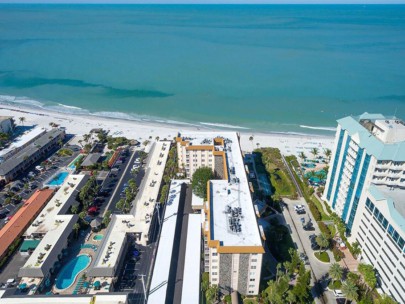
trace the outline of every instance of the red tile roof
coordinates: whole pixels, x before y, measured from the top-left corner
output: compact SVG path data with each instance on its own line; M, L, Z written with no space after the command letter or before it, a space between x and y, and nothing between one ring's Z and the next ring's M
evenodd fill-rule
M0 231L0 258L6 253L8 248L14 241L17 238L24 232L35 216L37 216L44 206L51 198L53 196L54 190L52 189L45 189L41 190L37 190L23 205L13 216L10 220Z

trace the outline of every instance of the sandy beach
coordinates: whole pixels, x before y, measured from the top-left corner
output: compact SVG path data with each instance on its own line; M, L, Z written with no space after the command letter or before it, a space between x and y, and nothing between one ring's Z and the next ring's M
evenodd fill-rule
M22 106L0 105L0 116L11 116L15 117L16 123L19 124L19 117L25 117L24 125L36 125L50 130L50 123L52 122L66 128L67 133L78 135L82 135L89 132L92 128L102 128L109 131L109 134L113 136L123 136L141 141L152 138L154 140L158 137L161 139L168 138L172 138L180 132L189 131L216 131L221 132L233 130L229 129L223 129L211 127L200 128L189 125L178 125L166 124L155 122L143 122L84 115L62 113L39 109L34 109ZM334 138L333 136L328 137L306 134L301 135L282 133L257 133L250 131L241 131L235 130L241 134L241 146L243 151L247 152L259 147L277 147L285 155L295 154L296 155L302 151L310 158L310 149L315 147L319 149L319 153L322 154L324 148L332 149ZM249 140L252 135L254 140Z

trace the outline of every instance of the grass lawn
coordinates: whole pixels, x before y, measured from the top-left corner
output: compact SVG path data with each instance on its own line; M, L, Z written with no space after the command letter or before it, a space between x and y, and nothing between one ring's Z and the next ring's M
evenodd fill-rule
M326 214L324 210L321 202L314 196L312 196L311 199L316 206L321 215L321 217L322 221L326 221L331 219L329 215Z
M316 258L321 261L326 263L330 262L330 260L329 256L327 252L316 252L315 255Z
M339 289L341 289L342 283L342 282L338 280L338 281L333 282L333 280L329 283L328 288L332 290Z
M272 192L281 196L290 196L295 195L295 189L287 173L287 169L282 161L281 156L279 149L275 148L261 148L255 150L254 155L256 170L258 174L264 173L268 175L272 186L274 188Z
M256 304L258 303L256 299L254 298L245 298L243 302L245 304Z

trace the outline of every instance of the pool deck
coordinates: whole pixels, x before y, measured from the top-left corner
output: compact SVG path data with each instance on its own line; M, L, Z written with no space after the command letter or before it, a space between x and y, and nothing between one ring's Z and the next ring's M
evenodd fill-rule
M74 291L75 290L79 280L82 276L82 275L86 273L89 268L89 267L94 260L96 256L96 252L94 249L90 248L82 248L79 252L75 257L72 257L72 259L80 255L86 254L86 255L90 256L91 260L91 262L86 268L79 272L75 279L75 280L71 286L65 289L59 289L54 286L52 290L55 293L72 295ZM100 241L96 241L92 239L96 235L102 235L104 234L103 230L95 233L92 232L89 236L86 241L83 245L87 244L90 245L97 245L97 251L100 245ZM81 294L81 289L83 288L79 288L78 294ZM89 279L86 275L86 280L88 281Z

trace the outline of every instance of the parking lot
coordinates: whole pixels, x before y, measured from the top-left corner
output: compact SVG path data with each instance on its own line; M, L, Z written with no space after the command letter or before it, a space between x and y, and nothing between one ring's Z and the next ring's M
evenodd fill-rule
M327 278L330 266L334 261L333 255L329 254L331 261L330 263L324 263L318 260L314 255L316 251L311 248L311 244L310 235L319 235L320 231L304 199L302 197L300 200L294 200L284 199L285 206L283 209L283 218L290 229L292 238L296 245L299 253L303 253L307 255L309 264L308 267L310 267L317 281L321 281L320 282L325 291L325 289L327 285ZM324 292L325 303L336 303L335 298L330 290ZM305 214L300 214L293 209L297 205L303 205L305 210ZM312 221L314 230L305 231L303 227L310 220ZM313 288L313 295L317 297L318 292ZM319 298L317 298L318 303L324 303L320 302Z
M39 171L34 168L42 162L33 164L27 171L10 184L14 185L11 188L12 193L21 197L21 202L16 204L12 203L6 205L5 201L8 196L9 189L6 186L0 193L0 213L5 214L4 218L0 219L0 229L4 226L10 216L12 216L19 208L22 202L27 199L38 189L42 188L44 183L52 177L57 171L66 166L79 154L80 147L76 146L68 146L73 151L73 155L71 156L60 157L55 154L58 149L51 151L49 155L53 155L48 158L49 162L49 165L45 167L43 171ZM30 179L28 176L29 171L35 174Z

